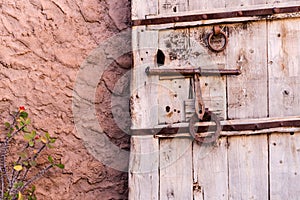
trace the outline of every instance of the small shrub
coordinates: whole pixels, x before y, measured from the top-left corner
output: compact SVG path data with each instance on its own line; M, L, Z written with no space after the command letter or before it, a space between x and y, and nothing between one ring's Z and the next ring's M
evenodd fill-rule
M49 133L39 133L35 130L31 130L30 125L30 118L22 105L17 112L10 114L12 118L11 122L4 122L6 135L1 134L2 138L0 141L0 190L1 199L6 200L36 200L35 191L35 186L32 185L34 181L40 178L52 168L57 167L63 169L64 165L57 161L47 152L47 162L38 162L38 158L42 157L42 152L52 147L56 140L55 138L51 137Z

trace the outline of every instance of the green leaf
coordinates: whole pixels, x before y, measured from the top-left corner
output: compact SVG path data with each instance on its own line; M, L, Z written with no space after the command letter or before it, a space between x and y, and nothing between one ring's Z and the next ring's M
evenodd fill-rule
M10 128L11 124L7 122L4 123L4 124L7 129Z
M23 111L23 112L20 113L20 117L23 117L21 118L26 119L28 117L28 113Z
M28 117L25 122L26 125L29 125L30 123L30 119Z
M28 161L24 161L23 164L25 167L28 167L29 165Z
M22 182L17 182L15 183L14 183L13 187L16 189L21 187L25 184Z
M55 143L56 139L54 138L50 138L49 141L51 143Z
M25 140L29 141L33 140L34 136L33 138L32 134L24 134L24 136L23 136Z
M21 152L20 151L19 156L23 159L27 158L27 154L25 152Z
M34 140L33 142L32 140L28 142L29 146L32 147L34 146Z
M54 148L54 146L49 144L50 143L46 144L47 147L51 149L52 148Z
M37 162L32 160L30 162L29 160L29 165L35 167L37 164Z
M45 137L49 140L51 139L50 135L47 131L47 133L45 133Z
M54 165L61 169L64 169L65 166L64 165L60 163L61 164L58 164Z
M53 163L54 162L53 157L49 155L48 157L48 161L51 163Z

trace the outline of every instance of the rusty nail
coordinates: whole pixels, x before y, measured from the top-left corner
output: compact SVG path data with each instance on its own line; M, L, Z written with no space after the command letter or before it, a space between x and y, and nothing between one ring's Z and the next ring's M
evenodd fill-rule
M237 12L238 16L243 16L243 12L241 11L239 11Z
M203 14L202 17L202 19L206 20L207 18L208 20L208 16L205 14Z
M280 11L280 9L278 8L273 8L273 12L275 13L279 13Z

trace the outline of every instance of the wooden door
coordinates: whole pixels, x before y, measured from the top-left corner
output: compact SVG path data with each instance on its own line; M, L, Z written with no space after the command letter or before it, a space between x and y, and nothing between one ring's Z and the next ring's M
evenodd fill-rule
M129 199L138 199L165 200L169 199L184 200L213 200L230 199L234 200L255 199L259 200L270 199L300 199L300 132L299 123L284 123L288 121L299 122L300 114L300 20L298 12L279 14L270 15L232 18L183 21L176 23L161 23L152 24L148 19L164 18L189 15L212 16L208 13L235 11L246 13L246 10L279 7L281 11L288 6L300 6L298 1L280 1L256 0L232 1L158 0L144 1L133 1L133 20L138 21L133 28L133 44L134 66L132 82L132 95L131 102L133 135L131 141L131 157L129 171ZM213 144L200 144L194 141L186 130L190 118L194 111L194 96L191 77L178 74L170 76L147 75L147 69L162 69L169 68L183 69L188 67L218 69L240 69L242 74L235 76L204 76L200 78L202 95L205 105L218 116L224 126L232 123L243 124L256 124L256 128L249 130L223 130L219 139ZM216 52L208 48L207 38L218 25L228 38L228 43L224 51ZM263 128L255 123L274 122L279 126ZM177 132L165 132L178 127ZM164 133L158 132L164 127Z

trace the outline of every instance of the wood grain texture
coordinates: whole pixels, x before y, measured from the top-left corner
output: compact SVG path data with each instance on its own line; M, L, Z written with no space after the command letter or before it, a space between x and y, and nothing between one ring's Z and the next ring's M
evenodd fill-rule
M132 4L131 2L132 8L132 20L142 19L146 19L147 16L152 15L157 15L158 13L158 0L132 0Z
M229 179L229 199L235 200L238 199L245 199L268 200L268 143L266 135L259 135L257 136L250 136L230 137L228 140L229 144L228 155Z
M280 134L271 134L269 146L270 150L270 199L274 200L289 199L299 199L300 193L299 184L300 186L300 134L299 132L292 135Z
M268 117L268 93L267 54L266 21L261 21L261 22L238 24L228 26L229 30L229 41L227 49L227 61L228 67L240 67L242 73L238 76L227 76L227 82L228 108L228 119L255 118Z
M131 136L131 152L130 156L129 177L129 200L140 200L144 199L155 200L159 200L159 150L158 139L153 138L153 136Z
M188 139L178 138L172 139L161 139L160 142L160 200L182 200L180 199L189 200L193 200L193 189L192 166L192 140Z
M131 88L131 106L132 128L147 128L152 127L158 124L158 118L157 114L158 106L157 100L158 80L158 76L146 76L145 69L149 66L153 67L153 68L157 67L156 62L156 57L158 46L158 31L149 31L145 30L145 27L134 27L132 31L133 57L134 62L134 66L132 75Z
M228 181L227 148L227 138L223 137L214 145L201 145L194 143L193 150L193 158L194 180L194 200L228 200Z
M300 40L299 36L300 32L300 23L299 19L288 19L284 20L277 20L268 22L268 29L269 41L268 46L269 62L269 103L270 117L277 116L275 117L284 116L291 116L300 115L300 70L299 66L300 60L300 48L299 50Z

